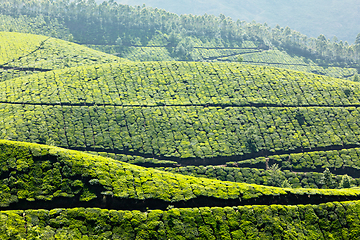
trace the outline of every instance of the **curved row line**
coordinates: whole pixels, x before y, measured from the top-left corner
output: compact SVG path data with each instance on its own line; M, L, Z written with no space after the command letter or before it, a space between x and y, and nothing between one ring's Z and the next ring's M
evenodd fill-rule
M360 103L358 104L331 105L320 105L316 104L298 105L288 105L290 104L285 105L260 103L238 104L215 104L211 103L205 104L171 104L169 105L164 103L160 103L156 105L140 104L118 104L86 102L79 103L59 102L52 103L38 102L20 102L4 101L0 101L0 104L28 105L32 105L61 106L104 106L127 107L143 107L147 108L164 107L216 107L223 108L232 107L236 108L245 107L260 107L283 108L304 108L308 107L331 108L339 108L356 107L360 107Z
M164 161L170 161L178 163L174 164L168 163L159 165L154 163L148 162L136 164L145 167L167 167L202 166L210 165L214 166L219 165L224 165L228 162L239 161L243 161L260 157L267 157L277 155L281 155L305 153L315 152L322 151L329 151L346 149L359 148L360 145L353 145L334 145L325 147L307 148L299 148L292 150L287 150L271 152L272 151L265 150L254 153L250 153L242 155L228 156L222 156L210 158L183 158L171 157L157 156L150 154L144 154L137 151L122 150L112 149L103 149L88 147L84 148L80 147L68 147L68 149L81 151L92 152L103 152L117 154L122 154L134 156L138 156L146 158L153 158L157 160ZM352 167L345 167L343 168L331 170L334 174L347 174L355 178L360 178L360 169ZM258 163L254 164L248 164L242 165L239 167L248 167L253 168L266 169L266 163ZM323 172L324 168L318 167L314 169L297 169L297 171L306 172ZM274 162L268 162L268 165L272 165ZM283 168L285 170L287 169Z

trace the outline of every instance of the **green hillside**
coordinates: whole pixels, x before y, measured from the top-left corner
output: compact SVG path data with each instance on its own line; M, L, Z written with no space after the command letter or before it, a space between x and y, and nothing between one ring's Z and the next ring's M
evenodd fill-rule
M308 148L359 144L357 119L359 102L359 84L352 82L310 74L265 67L258 67L239 64L155 62L141 63L129 63L101 65L52 71L6 81L0 83L0 100L4 104L2 118L13 118L18 113L23 116L7 122L15 129L33 125L34 121L23 121L34 116L45 115L36 121L47 134L56 130L50 130L54 125L50 124L46 132L43 127L51 121L59 122L54 126L66 126L65 129L77 129L82 133L75 140L84 142L77 147L84 146L85 141L90 141L84 132L84 128L98 128L99 139L110 139L92 142L88 146L122 149L130 144L135 146L128 149L147 152L143 146L147 141L154 141L155 132L160 142L164 141L165 147L164 151L152 150L148 153L187 158L180 155L181 149L169 151L172 147L166 145L175 143L162 138L162 134L184 143L182 147L191 150L189 157L208 157L240 155L265 150L272 152L288 149ZM253 137L253 149L245 144L250 133ZM198 143L204 143L204 152L195 154ZM211 146L221 144L224 140L227 144L214 152ZM125 138L139 138L139 145L133 141L126 143ZM70 133L67 145L59 145L69 147L73 146ZM24 135L29 130L17 131L16 135ZM71 121L71 126L67 127L63 117L65 114L67 122ZM59 144L62 137L55 137L54 140ZM149 148L155 148L153 143L149 142ZM46 111L54 111L59 113L47 114ZM10 136L3 131L3 137ZM118 135L116 131L122 132L123 136ZM173 134L167 136L164 131Z
M311 74L268 67L252 66L236 63L155 62L125 62L55 70L0 82L1 122L0 138L13 140L49 144L77 150L89 151L123 161L144 166L173 168L163 170L236 182L246 182L280 187L288 181L290 187L337 188L343 186L343 179L350 182L347 186L358 185L360 163L358 159L360 146L358 117L359 113L359 83ZM207 173L201 165L222 165L228 164L227 173ZM276 163L279 167L279 180L273 181L269 169ZM327 167L334 175L328 184L324 183L324 172ZM195 167L196 170L172 170L179 165L183 167ZM244 173L239 168L248 167L250 172ZM300 172L298 176L289 171ZM301 172L307 173L306 178ZM247 175L242 177L239 173Z
M91 1L75 2L21 0L17 2L0 1L0 55L0 171L0 239L326 239L353 239L359 236L360 134L360 83L356 82L358 65L358 44L342 45L322 38L308 39L288 28L272 28L256 23L234 22L224 16L180 16L157 9L119 5L112 1L98 5ZM42 29L45 36L35 35Z
M20 208L46 208L65 207L88 206L98 207L102 203L106 208L119 209L126 209L130 207L136 209L153 208L165 208L169 205L174 205L179 207L194 206L204 206L241 204L268 203L296 204L303 203L324 202L335 199L339 200L358 199L360 193L359 189L306 189L278 188L241 183L225 182L203 178L198 178L141 167L102 157L84 153L57 148L25 143L7 141L1 140L2 177L1 207ZM134 199L133 203L125 199ZM138 203L134 200L144 200ZM222 199L222 203L216 199ZM205 203L206 198L209 202Z
M359 106L360 87L358 83L306 73L268 67L258 67L236 63L226 64L222 63L170 62L126 62L121 64L98 65L52 71L0 83L0 101L12 103L53 103L87 105L146 106L154 106L175 105L180 106L197 105L236 106L241 107L258 105L272 107L276 105L283 107L320 106Z
M0 232L3 239L39 237L41 239L94 237L102 239L114 238L119 239L127 235L131 240L136 236L142 239L187 236L186 238L200 237L204 239L226 239L231 237L237 239L256 237L273 237L312 238L322 236L321 240L329 237L351 239L358 234L358 201L320 204L320 202L359 199L359 189L345 190L285 189L238 183L224 182L184 176L136 166L105 158L74 151L34 144L5 141L0 141L1 155L1 207L10 209L0 213L2 226ZM95 208L77 208L96 206L121 210L120 211ZM53 210L10 210L34 208L44 208ZM252 206L265 203L278 205ZM287 206L300 203L313 205ZM74 207L70 209L60 209L65 207ZM143 213L139 211L146 209Z
M124 61L126 59L123 59L76 44L53 38L39 35L28 34L12 32L0 32L0 40L1 44L0 53L0 76L2 81L24 75L28 75L33 73L50 71L50 70L87 65Z
M155 8L145 7L135 7L119 4L113 1L97 4L92 1L83 1L80 5L73 1L34 2L27 0L22 0L20 5L6 0L0 6L0 16L4 24L0 26L0 30L42 34L76 42L104 52L113 54L134 61L225 61L229 62L240 61L244 63L274 66L352 80L358 81L359 66L360 34L354 44L350 45L345 41L335 39L331 40L322 35L316 38L307 36L285 26L270 27L266 24L260 24L255 22L235 21L221 14L219 17L206 14L202 16L192 15L178 15Z

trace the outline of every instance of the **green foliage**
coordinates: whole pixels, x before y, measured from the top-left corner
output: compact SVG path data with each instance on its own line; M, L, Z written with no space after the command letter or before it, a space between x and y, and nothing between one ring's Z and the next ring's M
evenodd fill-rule
M230 61L237 62L240 56L247 63L283 67L301 71L313 72L330 76L350 79L357 70L353 66L359 59L359 51L358 44L353 45L328 41L323 36L316 38L309 38L288 27L284 28L276 27L272 29L265 24L260 24L255 22L235 21L223 15L219 17L210 15L200 16L188 15L180 16L161 10L144 7L133 7L125 5L109 3L101 4L86 2L82 4L60 1L31 3L25 0L18 4L7 2L0 6L0 16L4 23L0 30L33 33L74 41L83 44L90 44L96 48L114 49L116 43L116 55L125 57L132 60L150 61L179 60L208 61ZM116 42L120 37L123 47L119 47ZM78 12L76 16L71 13ZM150 47L146 50L142 47Z
M223 208L215 207L172 209L164 211L158 210L151 210L146 212L106 210L95 208L84 208L41 210L11 211L0 211L0 235L2 239L120 239L133 239L137 237L143 239L252 239L256 238L267 239L309 239L313 238L346 239L356 239L359 229L359 221L357 215L359 207L359 201L352 202L338 202L315 205L284 206L280 205L262 206L250 206L228 207Z
M281 170L280 172L281 168L277 165L276 163L272 165L268 170L270 177L269 175L268 183L271 187L272 186L282 187L282 184L280 176Z
M281 187L284 188L291 188L291 185L287 179L286 179L281 183Z
M358 202L300 206L253 206L226 208L177 209L172 206L182 203L186 204L194 199L247 200L270 199L269 204L287 198L340 196L358 199L359 189L349 187L360 184L359 179L331 174L330 169L349 167L356 171L360 166L358 145L360 141L358 124L360 91L358 83L282 69L246 65L238 63L268 64L337 77L357 77L355 68L340 68L357 60L357 46L331 45L322 35L311 45L298 40L295 48L307 57L300 57L281 50L288 49L300 35L288 28L271 30L255 23L234 22L224 16L177 16L158 9L136 8L105 1L101 6L88 2L33 2L22 0L0 3L1 20L0 33L0 102L0 138L43 143L51 146L0 141L0 208L13 207L18 202L36 206L58 200L88 205L96 203L103 208L111 198L114 202L128 199L133 202L159 201L169 206L167 211L114 211L76 208L70 209L7 211L0 213L0 239L176 239L229 239L258 238L263 239L352 238L359 237ZM263 164L270 169L194 166L162 169L169 172L135 166L127 163L150 165L188 163L192 160L210 160L215 158L224 163L230 158L234 166ZM112 54L135 60L231 61L235 63L153 62L119 62L123 59L86 48L71 42L79 42ZM282 169L319 169L327 168L322 174L313 172L301 173ZM54 146L96 151L97 156L58 148ZM314 148L329 148L335 145L346 148L334 151L309 151ZM69 42L47 37L16 32L39 33L62 38ZM333 56L340 60L339 64L332 64ZM340 51L330 51L331 46L338 46ZM330 190L314 188L337 188L345 189ZM276 152L290 152L279 156ZM281 188L262 186L253 184L276 186Z
M348 175L344 175L341 180L339 187L342 188L350 188L351 186L351 179Z
M359 82L360 80L358 74L355 74L354 77L353 81L355 82Z
M0 32L1 50L0 48L1 81L41 71L47 71L55 69L59 69L84 65L88 65L113 62L120 62L121 58L106 54L72 43L61 40L38 35L17 33L15 32Z
M79 152L27 143L22 143L0 140L2 168L1 176L11 176L0 179L3 186L0 190L1 200L1 206L5 207L16 201L23 199L30 202L40 200L50 201L55 198L60 197L71 198L79 195L80 201L89 201L95 198L106 199L107 194L115 198L150 199L160 199L169 203L188 200L203 196L224 199L250 199L265 195L285 195L289 193L293 194L324 195L331 195L358 196L358 190L339 190L327 191L316 189L293 190L245 184L243 183L225 182L203 178L195 178L136 166L106 158L91 155Z
M282 170L278 169L274 171L270 169L268 170L254 168L242 167L206 166L189 166L187 167L157 167L157 169L164 171L197 177L204 177L212 179L217 179L223 181L241 182L246 183L273 186L278 186L284 188L320 188L325 187L324 183L322 179L324 175L323 173L311 172L297 172L286 170ZM333 175L333 188L337 187L342 188L342 179L346 178L349 182L351 186L359 185L360 179L358 178L355 179L345 175Z
M323 175L321 179L321 183L325 185L323 186L326 188L333 188L334 182L332 174L328 168L326 168L323 173Z
M173 157L179 159L236 156L264 151L273 152L285 150L295 150L338 145L356 145L359 141L359 126L357 120L359 113L358 107L341 107L345 105L358 104L360 92L358 84L319 76L264 67L252 67L236 64L151 62L149 63L129 63L93 66L60 70L15 79L0 84L0 100L9 103L31 103L36 105L3 104L1 114L3 125L0 137L6 139L53 144L57 146L85 149L90 148L100 151L127 151L154 156ZM298 162L286 161L297 169L320 166L330 167L315 158L312 162L302 159ZM343 162L330 160L331 167L352 166L345 158ZM353 89L348 97L343 89ZM302 101L298 101L299 92L302 94ZM316 103L319 107L308 106ZM327 107L334 104L337 108ZM267 104L278 105L273 107Z
M1 96L1 101L11 101L20 102L25 100L18 90L26 91L25 101L53 103L59 102L77 104L105 104L151 106L155 106L161 103L167 105L186 105L201 104L230 105L234 106L255 104L293 106L306 106L311 105L324 106L335 105L333 106L354 105L359 103L358 97L360 93L359 87L357 83L315 75L273 68L234 64L214 63L157 62L139 63L128 62L121 64L91 66L48 72L21 78L9 84L16 91L13 97L6 96L10 90L5 90L5 84L0 85L3 92ZM55 61L39 61L30 67L42 66L52 68ZM94 60L86 59L80 64L89 64L89 62L104 61L115 61L113 60L94 56ZM36 87L40 92L40 96L36 98L39 92L28 92L27 89ZM58 88L58 95L53 93L52 88ZM69 55L70 48L60 54ZM70 61L80 61L74 57L71 57ZM64 66L65 62L61 60L59 67ZM301 92L302 102L297 98ZM351 89L351 95L347 94L347 89ZM306 115L302 111L298 111L299 115ZM87 96L91 91L92 95Z

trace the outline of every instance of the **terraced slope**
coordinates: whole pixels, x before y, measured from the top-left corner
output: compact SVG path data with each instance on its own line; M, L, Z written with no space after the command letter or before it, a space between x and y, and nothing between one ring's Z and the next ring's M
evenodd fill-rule
M276 237L307 239L315 238L352 239L359 233L359 202L329 202L349 199L354 200L360 197L359 189L343 190L285 189L191 177L140 167L106 158L91 155L79 152L41 145L0 140L1 181L1 189L0 236L5 239L37 237L41 239L62 238L62 239L87 237L104 239L139 238L143 239L160 238L175 238L182 236L186 238L213 239L240 239L258 237L262 239ZM88 208L93 206L120 210ZM253 204L278 204L276 205L253 206ZM314 205L289 205L311 203ZM58 207L74 207L68 209ZM142 212L134 209L147 210ZM35 210L39 208L48 210Z
M3 52L4 65L32 68L31 75L0 81L0 138L27 142L0 141L0 235L2 239L26 238L97 239L146 238L233 239L255 238L336 239L354 239L359 233L359 189L352 186L359 184L359 126L357 122L359 111L359 83L301 72L235 63L160 62L119 62L117 57L103 58L95 52L91 60L86 50L71 44L66 48L58 47L61 42L36 36L28 45L19 38ZM70 53L66 51L74 52L71 63L77 66L69 69L63 57ZM34 142L60 146L70 149L89 151L93 154L34 144ZM13 62L4 53L20 52ZM148 166L146 168L128 163ZM105 61L107 64L92 64ZM105 158L95 154L112 157Z
M311 74L268 67L251 66L237 63L153 62L127 62L127 63L87 66L46 72L10 80L0 83L1 119L1 138L21 141L45 143L78 150L98 152L117 159L146 166L175 166L224 165L232 161L231 167L248 167L265 170L276 163L284 170L321 173L327 168L337 175L347 174L354 178L351 184L356 184L359 177L358 149L360 145L358 120L359 110L359 83ZM289 176L290 186L338 187L343 176L334 177L338 183L326 185L320 179L300 184L297 177ZM263 184L281 186L282 182L256 181Z
M191 106L203 105L212 106L281 106L286 107L301 106L358 106L360 102L359 98L360 92L358 83L306 73L267 67L258 67L240 64L181 62L136 62L132 63L116 64L67 69L40 74L1 83L0 101L18 103L54 104L58 102L65 104L92 105L141 106L162 106L166 105Z
M249 41L245 41L234 47L211 45L200 42L195 43L193 48L189 51L187 56L178 56L172 53L173 49L165 45L161 46L133 46L124 48L114 45L86 45L97 50L123 57L133 61L181 61L236 62L240 61L245 64L276 67L328 76L338 78L353 80L358 73L357 66L352 66L342 67L335 62L331 64L322 62L318 59L313 59L294 54L290 54L285 51L281 51L275 48L271 49L262 49L262 46L255 42Z
M0 77L1 81L14 78L20 76L34 73L79 66L115 62L119 62L125 59L123 59L72 43L49 37L37 35L12 32L0 32L0 40L1 44L0 53Z
M2 167L1 172L2 179L1 206L16 209L69 207L86 206L101 206L114 209L124 209L165 208L170 204L180 207L244 205L259 203L280 203L284 204L315 203L337 200L359 199L360 191L356 189L327 190L323 189L286 189L240 183L225 182L170 173L149 168L141 167L85 153L40 145L2 140L0 143Z
M134 61L217 61L235 62L240 61L244 63L280 67L294 70L303 71L350 80L354 80L359 72L359 67L355 59L357 48L354 46L350 47L328 41L323 42L327 47L327 52L332 54L324 58L317 46L316 39L309 39L304 35L300 37L298 32L290 30L295 39L308 39L304 43L313 42L308 46L300 47L299 42L290 42L285 33L270 37L272 33L268 28L259 24L242 22L242 26L228 19L226 25L230 23L229 33L219 37L217 31L212 30L204 36L199 36L196 32L207 32L206 28L207 21L197 24L196 30L188 30L189 26L182 26L187 33L183 36L177 35L170 29L164 30L170 25L181 25L186 21L180 20L178 15L166 13L172 20L166 22L164 27L154 26L155 32L149 28L134 30L139 27L132 24L142 21L133 19L126 23L120 23L120 21L114 21L115 26L108 28L109 21L97 19L92 13L90 18L86 13L89 9L85 6L78 6L78 9L85 7L83 14L85 19L92 19L96 22L80 21L72 16L59 18L59 11L51 17L48 16L49 12L42 15L32 13L27 15L28 8L22 9L23 15L12 15L4 5L2 10L7 14L0 14L0 21L4 23L0 27L0 31L13 31L27 33L41 34L66 40L74 40L91 48L125 58ZM123 9L115 12L123 13L131 10L127 14L114 18L125 20L129 16L141 16L141 19L146 19L148 13L154 9L136 13L127 6L118 6ZM209 24L214 27L223 25L222 21L209 17L218 22ZM76 5L61 8L64 15L68 14L69 8ZM121 36L122 44L116 44L116 39ZM64 4L59 2L55 9ZM152 17L161 13L157 10ZM273 32L284 31L275 28ZM87 44L90 42L98 43L99 45ZM168 24L176 18L176 23ZM259 34L258 30L262 29L263 33ZM194 15L194 23L198 21ZM85 29L93 29L90 33ZM70 22L63 22L65 18ZM341 60L341 62L334 61L334 59ZM205 28L199 29L199 25ZM234 35L238 37L228 37ZM272 43L268 40L272 38Z

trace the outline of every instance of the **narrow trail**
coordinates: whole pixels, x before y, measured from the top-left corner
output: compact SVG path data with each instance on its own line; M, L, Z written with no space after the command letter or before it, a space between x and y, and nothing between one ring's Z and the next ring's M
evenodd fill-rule
M86 102L77 103L61 102L49 103L35 102L0 101L1 104L27 105L33 105L60 106L58 105L65 106L98 106L127 107L141 107L148 108L171 107L213 107L226 108L230 107L234 108L249 107L259 107L282 108L305 108L309 107L330 108L339 108L356 107L360 107L360 102L357 104L328 105L310 104L299 105L285 104L274 104L260 103L238 104L214 104L210 103L204 104L172 104L168 105L164 103L165 104L118 104Z
M51 71L54 69L47 69L31 67L18 67L6 66L0 65L0 69L10 70L27 71L35 71L44 72Z

